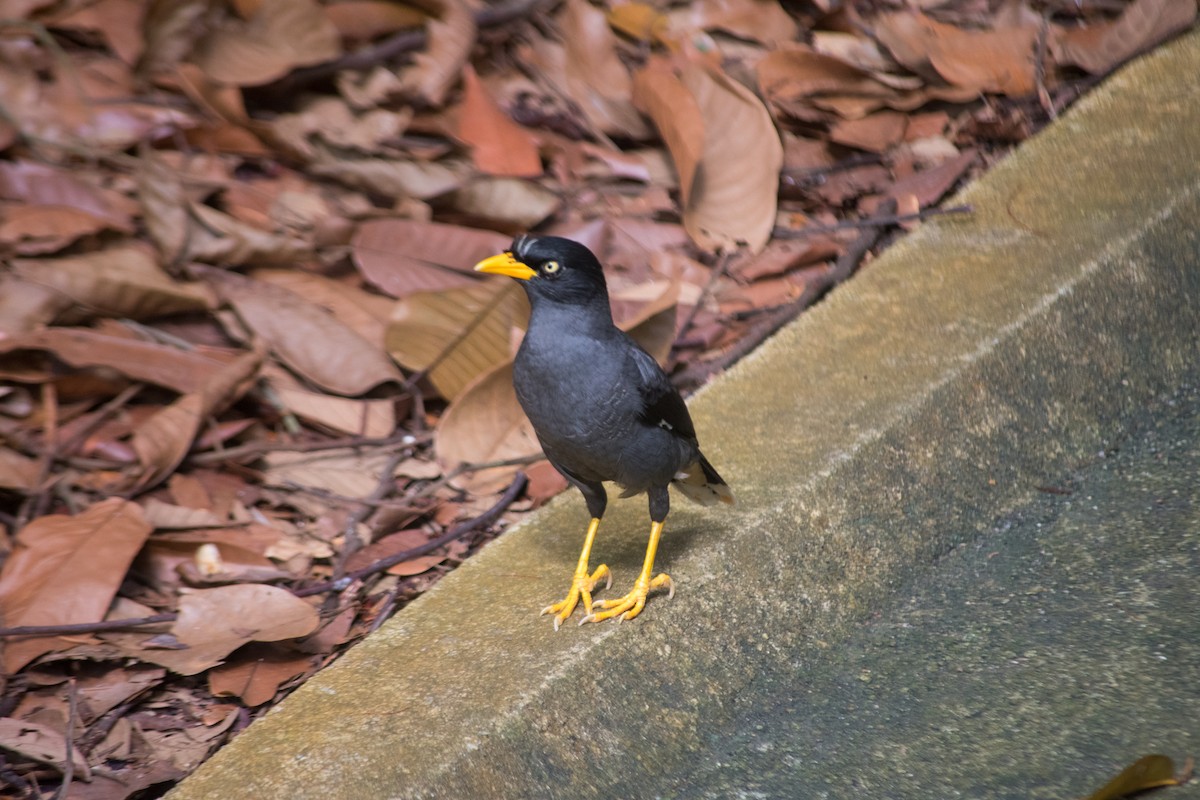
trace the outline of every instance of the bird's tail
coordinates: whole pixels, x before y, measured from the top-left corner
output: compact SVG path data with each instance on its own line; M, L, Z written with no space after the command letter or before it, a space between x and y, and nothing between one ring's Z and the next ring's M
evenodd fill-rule
M735 501L731 489L702 454L697 461L676 475L673 484L688 498L703 505L712 505L718 501L732 505Z

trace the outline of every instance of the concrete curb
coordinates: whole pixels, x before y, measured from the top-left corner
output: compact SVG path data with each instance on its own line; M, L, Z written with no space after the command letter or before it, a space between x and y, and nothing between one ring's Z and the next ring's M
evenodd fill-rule
M713 513L675 504L659 559L680 587L674 600L655 599L635 624L553 628L536 611L563 593L587 519L577 496L566 496L494 543L236 739L170 794L171 798L613 797L658 775L684 772L708 730L719 730L762 676L792 674L798 662L825 657L910 574L987 529L994 519L1028 501L1038 485L1086 460L1122 430L1132 411L1177 386L1200 360L1200 271L1195 220L1200 217L1200 36L1194 33L1132 64L957 199L974 205L974 215L929 223L696 397L692 407L705 450L739 495L735 512ZM595 550L616 573L615 591L636 575L647 528L643 499L614 505Z

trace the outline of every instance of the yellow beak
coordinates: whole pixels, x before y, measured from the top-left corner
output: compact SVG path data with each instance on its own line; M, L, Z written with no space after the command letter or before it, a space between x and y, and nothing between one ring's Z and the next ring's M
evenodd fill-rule
M527 281L538 273L525 264L516 260L511 252L506 252L492 256L476 264L474 270L480 272L503 275Z

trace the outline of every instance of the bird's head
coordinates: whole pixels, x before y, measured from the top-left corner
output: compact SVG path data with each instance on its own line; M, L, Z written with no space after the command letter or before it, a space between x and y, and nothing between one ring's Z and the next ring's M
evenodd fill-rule
M602 267L593 253L585 246L569 239L551 236L539 237L523 235L516 238L509 250L481 261L475 267L476 271L509 276L520 280L532 304L544 299L559 303L580 304L601 301L607 306L607 290Z

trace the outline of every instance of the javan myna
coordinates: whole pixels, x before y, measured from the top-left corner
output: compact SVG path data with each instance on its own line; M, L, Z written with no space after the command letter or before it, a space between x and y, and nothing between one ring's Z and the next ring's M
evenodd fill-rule
M595 622L619 616L628 621L641 613L650 590L666 587L673 596L673 583L666 573L653 576L654 559L669 506L668 485L675 485L685 496L705 504L734 501L729 487L701 453L687 406L658 363L613 323L604 274L596 257L585 246L564 238L520 236L510 250L477 263L475 270L518 278L531 304L529 327L514 361L515 392L551 464L583 493L591 519L567 598L542 610L555 615L555 629L570 616L582 598L586 614L580 622ZM602 481L612 481L624 488L623 497L647 492L652 525L642 570L631 591L620 599L592 602L592 591L600 578L612 579L606 564L589 571L590 552L608 500Z

